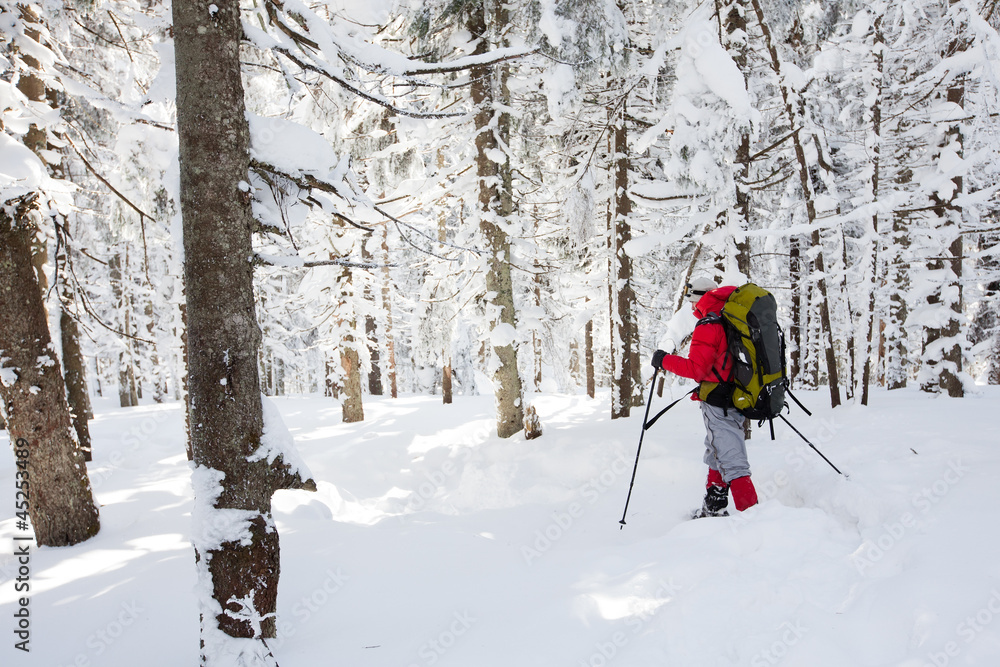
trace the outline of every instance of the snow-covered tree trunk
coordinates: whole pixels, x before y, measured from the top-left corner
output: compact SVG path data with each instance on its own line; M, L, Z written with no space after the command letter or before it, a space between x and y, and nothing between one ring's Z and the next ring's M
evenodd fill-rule
M904 388L908 385L910 352L905 325L909 310L907 299L910 287L909 271L903 264L908 253L908 248L911 242L906 214L897 213L892 216L892 253L888 259L886 280L889 293L888 320L886 332L887 348L885 364L886 368L886 387L891 390ZM895 179L897 188L908 184L912 178L912 172L908 169L902 169Z
M66 398L66 388L48 326L48 314L42 297L47 284L44 268L46 250L39 229L42 194L22 191L37 186L31 173L45 173L49 168L44 152L50 148L48 127L54 123L39 112L55 105L56 96L42 77L52 74L45 71L52 41L36 5L18 4L16 16L5 6L6 41L4 50L18 55L14 65L17 89L36 106L28 112L31 122L17 144L4 146L5 187L21 191L0 205L0 399L4 403L11 443L18 461L19 501L24 499L38 545L65 546L82 542L100 531L100 523L85 464L85 457L79 445ZM34 166L25 165L34 158L24 147L39 156ZM54 203L45 200L46 209Z
M594 348L593 319L589 319L585 326L585 352L584 352L586 376L586 389L588 397L593 399L596 394L596 378L594 358Z
M782 64L762 7L760 0L751 0L758 20L770 58L772 67L778 79L784 109L792 132L791 137L797 164L801 193L805 203L808 221L813 230L811 235L814 257L813 262L815 274L819 276L817 283L821 323L821 331L825 339L824 341L827 377L831 398L831 406L835 407L841 404L839 385L839 376L829 302L829 295L823 251L822 235L816 225L817 221L816 207L807 157L801 136L802 119L791 89L784 79L782 71Z
M250 140L241 74L239 43L242 33L239 2L218 0L209 7L193 0L176 0L173 5L176 63L177 121L180 150L180 185L188 332L188 358L191 426L190 438L195 464L195 496L193 540L198 566L202 665L275 665L261 638L275 637L275 617L279 572L279 540L271 514L271 497L277 489L316 487L290 457L291 444L279 439L280 417L272 415L266 443L258 362L260 331L255 313L251 235L255 227L248 183Z
M345 378L343 390L342 405L342 422L349 423L364 421L364 416L359 355L353 335L347 335L343 341L344 347L341 352L341 365L343 369Z
M876 209L869 218L870 224L865 235L868 240L864 245L870 254L862 280L867 289L866 308L862 327L864 334L863 347L859 357L863 366L861 376L861 405L868 405L869 395L869 387L872 381L872 360L876 312L876 297L879 280L879 250L881 243L879 235L879 215ZM884 85L884 59L886 44L883 28L883 19L884 7L880 5L875 7L873 50L875 79L871 93L872 102L869 109L871 128L869 152L871 156L871 167L872 173L870 181L872 202L878 204L880 193L882 138L882 101Z
M791 288L790 325L788 334L789 344L789 376L792 382L796 382L800 377L802 370L802 353L804 346L804 339L806 312L802 304L802 299L804 283L803 278L801 249L802 245L800 236L792 236L789 240L789 279Z
M138 405L138 400L132 354L133 344L131 337L131 304L124 286L125 277L122 264L122 255L116 251L109 259L109 276L115 303L115 308L121 319L122 332L121 349L118 356L118 390L120 407L132 407ZM127 253L125 263L127 267Z
M736 232L750 228L751 206L751 194L749 185L750 165L750 128L743 128L735 148L733 181L735 185L734 206L720 212L720 227L727 229L734 240L736 269L749 280L751 271L749 240ZM746 15L748 0L728 0L717 4L721 30L721 43L732 58L743 78L746 88L749 72L748 52L749 46ZM721 275L730 268L720 261L716 267Z
M356 332L357 324L356 320L348 320L341 323L341 327L344 331L340 346L340 361L343 372L343 380L341 401L342 413L342 422L347 423L364 421L360 357ZM341 287L338 291L341 295L352 294L354 290L353 279L350 268L344 267L341 271L341 275L338 283Z
M637 393L642 405L641 378L637 382L636 373L639 369L634 362L638 349L638 328L635 311L636 305L635 294L632 284L632 261L626 250L626 245L632 238L630 219L632 204L629 192L629 176L631 165L628 149L628 137L625 115L627 110L626 99L620 99L615 108L609 109L609 122L611 129L612 176L614 188L610 211L611 272L609 277L612 332L611 347L613 369L611 419L628 417Z
M962 378L966 319L963 312L963 240L960 230L964 213L958 199L963 194L964 178L961 171L945 180L931 194L931 228L927 246L933 254L927 265L927 279L933 282L926 304L920 387L924 392L937 393L943 390L953 397L965 396ZM952 121L943 128L934 156L938 174L945 176L956 171L964 156L964 131L959 121ZM963 75L956 77L946 92L943 113L957 119L963 116L966 90L965 79ZM966 50L964 38L956 37L949 46L947 55L951 56ZM955 5L957 0L950 0L948 5Z
M388 227L383 225L382 248L382 255L384 262L382 274L382 304L385 311L385 327L384 332L387 357L385 364L385 373L388 379L389 387L389 394L391 398L398 398L398 386L394 336L391 279L389 268Z
M85 362L80 345L79 330L76 320L67 310L72 295L64 281L60 288L63 292L60 313L60 334L64 375L67 392L67 399L80 448L85 461L92 461L92 448L88 422L92 416L90 399L87 390L85 371Z
M511 249L508 231L513 212L510 156L501 157L500 142L509 147L510 115L510 98L507 86L508 68L505 64L471 68L471 96L475 106L476 148L476 165L479 184L479 226L485 251L487 303L493 361L491 362L497 409L497 434L502 438L509 437L523 429L523 398L517 351L517 324L511 270ZM467 26L471 34L481 36L473 55L486 53L490 46L488 34L502 35L508 24L508 8L502 3L493 3L483 0L475 4L469 16ZM487 6L493 7L491 15L487 16Z
M27 507L37 544L47 546L66 546L81 542L97 534L100 527L98 511L94 501L83 455L72 426L62 373L50 336L47 314L32 261L32 246L38 232L39 196L32 193L4 203L0 210L0 310L0 393L5 407L11 444L19 461L19 479L26 480Z
M70 282L71 266L71 257L68 251L65 238L61 237L60 250L56 260L63 268L58 277L60 316L59 320L61 348L64 377L67 391L67 400L80 447L86 461L92 461L92 449L89 428L89 420L93 418L92 408L86 380L86 363L80 343L80 334L77 322L79 315L79 307L76 294Z
M383 392L382 376L380 366L380 344L378 340L378 328L375 313L370 313L365 316L365 329L366 341L369 347L370 363L371 368L368 374L368 391L373 396L381 396ZM374 310L376 297L372 285L365 284L365 298L370 304Z

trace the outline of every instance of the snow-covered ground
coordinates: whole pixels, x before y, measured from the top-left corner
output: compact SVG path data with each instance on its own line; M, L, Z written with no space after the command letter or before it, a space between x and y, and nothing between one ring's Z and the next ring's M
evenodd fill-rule
M816 416L793 411L790 419L851 479L843 479L781 423L776 442L757 430L748 447L761 504L737 517L686 521L703 493L702 428L697 407L682 403L647 432L625 529L619 525L635 454L642 409L629 420L609 421L606 397L540 395L534 399L546 431L542 439L501 441L493 434L491 397L460 397L449 407L433 396L367 400L365 423L341 425L339 408L323 397L288 397L274 400L319 484L319 492L281 491L273 503L283 545L278 639L270 643L281 667L336 665L387 667L518 667L885 666L1000 665L1000 536L995 516L1000 468L1000 390L987 387L981 395L961 400L928 397L916 391L874 392L871 408L850 405L830 411L824 392L798 392ZM98 400L91 475L101 507L102 529L98 537L78 546L31 552L31 654L14 650L17 600L12 542L15 533L13 455L0 456L0 544L0 653L3 665L131 667L136 664L170 667L197 664L198 638L193 555L188 539L192 498L179 403L122 409Z

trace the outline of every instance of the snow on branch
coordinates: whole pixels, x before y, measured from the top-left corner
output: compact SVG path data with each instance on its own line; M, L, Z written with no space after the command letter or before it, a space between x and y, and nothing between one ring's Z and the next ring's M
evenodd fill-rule
M304 191L317 190L332 194L342 199L349 199L335 186L329 182L308 174L295 175L258 160L251 160L251 169L263 179L269 185L275 185L274 176L286 179ZM338 211L329 207L319 200L308 196L302 199L311 205L315 205L331 214L339 220L349 225L367 232L374 232L373 228L356 222Z
M265 461L270 468L272 476L277 480L276 489L299 489L316 492L317 486L307 465L299 454L295 446L293 437L286 427L276 406L266 396L261 395L263 419L263 430L259 448L247 458L247 462Z
M325 64L317 65L310 64L295 56L289 49L275 46L274 51L282 55L302 69L316 73L328 79L361 98L379 105L400 115L418 119L440 119L466 116L466 112L420 112L398 107L382 96L364 91L357 87L352 85L331 71Z
M257 252L252 263L256 266L264 265L268 266L292 268L313 268L327 266L338 266L350 268L358 268L368 270L373 270L387 268L396 268L400 265L393 263L380 263L350 260L344 257L337 257L326 260L307 260L297 255L291 256L265 255Z
M377 205L373 208L379 213L395 223L405 241L414 248L420 251L446 261L457 261L457 258L451 258L445 257L421 248L410 241L399 227L403 226L436 244L479 255L484 251L439 240L420 230L414 226L395 217L390 214Z
M420 119L439 119L463 117L467 112L427 112L408 109L397 106L380 94L364 90L348 81L330 64L339 58L372 74L393 76L418 87L437 87L438 85L414 77L420 76L455 73L499 64L538 53L537 48L499 48L488 53L464 56L446 63L423 63L341 33L336 23L330 23L298 0L268 0L265 4L267 19L285 39L261 33L257 28L245 23L245 33L259 48L280 54L304 71L315 73L335 83L351 93L403 116ZM294 21L302 28L298 30L290 25Z

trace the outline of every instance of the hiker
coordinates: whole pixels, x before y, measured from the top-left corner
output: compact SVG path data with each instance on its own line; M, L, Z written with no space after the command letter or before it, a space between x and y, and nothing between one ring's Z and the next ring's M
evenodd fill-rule
M733 286L718 287L711 279L699 277L686 284L684 298L692 304L694 313L700 320L693 333L688 357L670 354L658 349L653 353L652 366L700 382L722 383L702 400L696 391L691 399L699 401L706 429L704 462L709 466L704 502L701 510L695 512L694 517L726 516L730 489L736 510L743 511L757 503L757 495L751 479L745 443L744 426L745 417L733 407L731 400L731 388L725 383L732 378L732 362L727 352L727 339L721 322L706 322L700 321L711 314L720 314L727 299L737 288Z

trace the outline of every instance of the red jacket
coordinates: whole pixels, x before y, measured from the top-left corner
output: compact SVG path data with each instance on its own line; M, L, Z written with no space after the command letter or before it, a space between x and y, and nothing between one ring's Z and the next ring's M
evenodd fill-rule
M718 323L697 325L693 333L688 358L677 355L665 355L661 366L669 372L700 382L705 381L718 382L719 378L713 370L717 370L723 379L728 380L732 372L732 365L727 358L727 343L722 325ZM727 299L737 287L731 286L724 286L706 293L695 305L694 313L700 319L713 313L720 314ZM698 399L697 393L692 397Z

